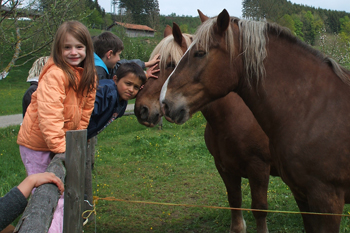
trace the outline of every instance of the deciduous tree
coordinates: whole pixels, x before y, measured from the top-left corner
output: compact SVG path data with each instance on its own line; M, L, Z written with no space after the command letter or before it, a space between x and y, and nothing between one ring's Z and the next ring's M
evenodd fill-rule
M74 19L81 20L86 17L85 6L85 0L32 0L24 2L24 0L9 0L5 1L1 1L1 8L5 8L9 10L0 14L0 55L1 59L0 68L0 80L6 77L12 67L22 65L33 60L40 56L49 55L50 51L50 47L57 29L59 25L65 21ZM31 20L23 20L22 16L27 16Z

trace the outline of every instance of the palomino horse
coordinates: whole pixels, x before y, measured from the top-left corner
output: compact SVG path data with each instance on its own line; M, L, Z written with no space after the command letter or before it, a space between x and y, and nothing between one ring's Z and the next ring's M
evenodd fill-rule
M290 188L301 212L319 212L302 215L306 232L324 233L339 232L341 217L345 203L350 203L350 72L341 67L332 60L299 40L287 30L276 25L263 22L248 21L230 17L227 11L223 10L218 16L207 20L199 27L192 44L162 88L160 100L163 104L162 108L168 120L181 124L190 118L193 113L212 101L222 97L233 91L239 94L250 109L269 139L272 160L276 166L279 174L283 180Z
M268 205L267 200L267 193L270 170L270 157L268 145L268 139L261 129L248 108L237 94L231 93L225 97L216 101L202 109L202 112L207 121L205 132L205 141L208 149L214 158L216 166L225 184L227 191L229 204L231 207L240 208L242 200L241 191L241 177L248 178L251 189L252 199L252 208L257 209L267 209ZM161 88L169 74L171 73L192 40L187 40L188 34L182 34L178 26L174 23L172 31L170 26L166 28L164 35L165 37L157 46L154 50L151 56L152 57L156 54L160 53L160 73L158 79L151 79L147 81L142 91L139 92L135 103L135 113L140 123L149 126L153 126L157 124L162 116L159 101L159 96ZM245 232L246 228L242 213L242 211L231 210L231 223L230 232ZM257 232L268 232L266 221L266 212L253 212L257 226Z

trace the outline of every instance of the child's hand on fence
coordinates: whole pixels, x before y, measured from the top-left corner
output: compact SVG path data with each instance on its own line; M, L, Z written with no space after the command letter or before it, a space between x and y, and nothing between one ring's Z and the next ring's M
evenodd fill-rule
M22 193L26 198L28 198L33 188L37 187L43 184L50 183L54 183L59 189L61 193L62 194L64 190L64 185L62 181L53 173L49 172L45 172L43 173L33 174L24 179L17 187Z

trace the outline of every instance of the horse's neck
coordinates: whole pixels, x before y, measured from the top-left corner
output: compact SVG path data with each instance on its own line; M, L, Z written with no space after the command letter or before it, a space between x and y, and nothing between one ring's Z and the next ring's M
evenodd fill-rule
M332 104L338 102L339 105L348 106L345 102L341 100L344 95L345 99L350 98L350 92L349 87L340 80L335 74L332 69L319 58L308 51L305 51L301 46L290 44L286 44L282 41L275 38L271 38L268 47L268 55L264 62L266 71L266 76L262 82L258 84L258 91L255 90L256 83L252 83L253 89L246 88L240 89L240 94L245 102L251 110L269 138L277 128L285 127L286 122L298 122L304 118L312 124L311 120L317 112L330 111L329 106L325 106L325 100ZM337 111L342 111L341 107L337 107Z

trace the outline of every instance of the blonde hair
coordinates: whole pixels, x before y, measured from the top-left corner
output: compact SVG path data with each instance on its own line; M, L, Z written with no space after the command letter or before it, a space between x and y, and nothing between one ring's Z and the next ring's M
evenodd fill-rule
M176 42L173 35L169 35L161 40L157 46L156 46L151 55L149 60L153 59L153 58L156 54L160 54L160 59L159 66L162 70L166 68L166 62L169 55L172 58L176 64L179 62L183 55L183 52L181 48ZM184 33L182 34L188 48L192 41L192 35Z
M28 77L27 78L27 82L36 81L38 81L39 76L42 69L45 65L49 58L49 56L43 56L45 57L41 57L34 61L34 62L31 68L28 73L29 73Z

